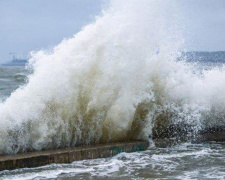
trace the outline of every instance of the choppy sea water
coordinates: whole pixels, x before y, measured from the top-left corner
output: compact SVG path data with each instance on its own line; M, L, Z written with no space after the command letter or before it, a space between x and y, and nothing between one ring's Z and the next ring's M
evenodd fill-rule
M195 144L187 143L165 148L153 148L144 152L128 153L122 153L114 157L102 159L80 161L69 164L55 164L33 169L23 169L11 171L4 171L0 173L0 179L19 179L23 180L28 179L33 179L37 180L46 179L60 179L64 180L81 179L119 179L123 180L136 179L142 180L147 179L188 179L199 179L203 180L208 179L225 179L225 143L207 142L209 143Z
M122 153L114 157L101 159L79 161L68 164L54 164L38 168L22 169L10 171L4 171L0 172L0 179L22 179L20 180L31 179L39 180L48 179L60 179L64 180L79 179L137 179L141 180L148 179L200 179L204 180L207 179L225 179L225 142L211 142L195 144L188 142L186 142L181 144L162 148L163 147L155 147L152 143L150 149L144 152L128 153ZM0 97L3 101L20 86L22 86L27 83L27 79L28 71L23 67L0 67ZM219 67L223 65L223 63L215 63L199 62L195 65L201 70L208 69L215 67Z
M13 91L14 91L19 87L25 84L27 79L28 72L23 66L21 67L0 67L0 100L4 101L6 98L10 96Z

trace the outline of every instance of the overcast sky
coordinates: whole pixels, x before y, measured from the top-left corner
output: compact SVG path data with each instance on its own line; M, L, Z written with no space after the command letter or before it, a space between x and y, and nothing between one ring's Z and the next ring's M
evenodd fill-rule
M83 27L95 19L95 16L101 12L101 4L102 0L0 0L0 62L12 59L8 52L28 52L33 50L37 50L41 49L50 48L59 43L65 38L71 37Z
M184 36L186 40L187 44L187 49L190 50L213 51L221 50L225 51L225 0L179 0L182 13L183 13L183 23L185 27Z
M70 37L81 29L85 25L94 20L95 15L100 14L103 0L0 0L0 62L12 59L8 52L27 52L40 49L50 48L62 41L63 38ZM208 51L225 50L225 0L180 0L180 8L183 15L183 24L185 28L184 34L186 41L186 46L187 50Z

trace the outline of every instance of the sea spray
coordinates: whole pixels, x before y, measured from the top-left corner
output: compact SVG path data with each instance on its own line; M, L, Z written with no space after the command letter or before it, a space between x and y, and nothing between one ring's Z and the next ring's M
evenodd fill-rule
M203 127L224 122L225 97L222 93L223 89L222 85L225 79L224 70L213 70L205 72L201 75L194 74L191 66L182 61L177 61L183 46L184 42L179 24L179 6L176 0L167 1L163 0L129 0L125 1L111 0L108 9L103 11L101 17L96 18L96 22L85 27L72 38L63 41L51 51L40 51L33 54L29 65L33 72L29 77L28 83L14 92L5 102L0 104L0 154L8 154L29 151L70 147L86 144L92 144L135 139L147 139L153 130L159 131L171 124L189 124L196 132Z

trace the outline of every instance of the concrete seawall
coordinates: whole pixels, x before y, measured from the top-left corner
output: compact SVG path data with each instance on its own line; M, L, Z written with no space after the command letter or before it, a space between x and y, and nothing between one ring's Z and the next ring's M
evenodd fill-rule
M146 141L132 141L132 142L110 143L112 144L98 145L78 147L68 149L54 150L36 152L32 152L28 153L12 155L0 156L0 170L10 170L22 168L29 168L43 166L48 164L59 163L70 163L74 161L76 161L88 159L93 159L111 157L122 152L130 152L143 151L147 149L149 145L150 144Z

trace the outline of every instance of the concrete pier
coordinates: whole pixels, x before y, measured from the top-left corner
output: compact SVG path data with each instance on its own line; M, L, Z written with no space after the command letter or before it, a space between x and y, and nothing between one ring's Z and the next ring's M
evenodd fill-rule
M130 152L143 151L147 149L149 145L150 144L146 141L131 141L133 142L128 142L114 143L102 145L97 145L78 147L68 149L54 150L36 152L32 152L28 153L12 155L0 156L0 170L10 170L22 168L29 168L43 166L48 164L59 163L70 163L74 161L76 161L88 159L92 159L103 158L111 157L122 152Z

